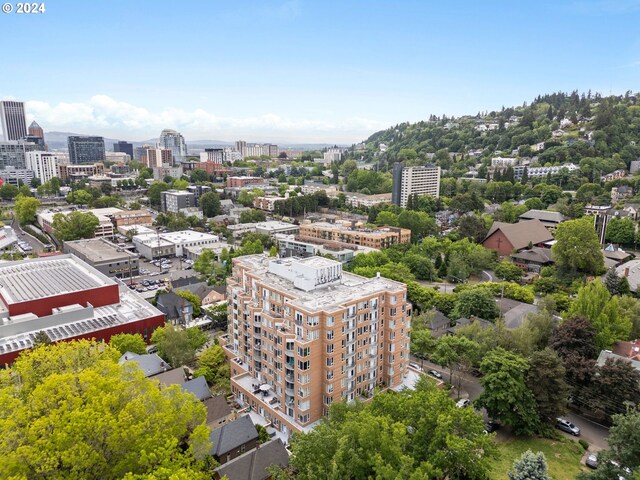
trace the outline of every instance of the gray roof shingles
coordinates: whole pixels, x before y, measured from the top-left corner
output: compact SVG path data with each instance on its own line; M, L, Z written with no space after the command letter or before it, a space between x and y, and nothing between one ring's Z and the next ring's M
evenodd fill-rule
M258 433L250 417L245 415L232 422L226 424L212 431L210 435L210 440L213 446L210 453L219 458L223 455L234 450L242 445L258 438Z

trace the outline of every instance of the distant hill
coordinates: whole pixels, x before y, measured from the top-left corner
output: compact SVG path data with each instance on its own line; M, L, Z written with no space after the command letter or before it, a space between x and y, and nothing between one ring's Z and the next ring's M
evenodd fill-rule
M530 104L458 117L439 117L432 115L429 119L415 123L402 123L375 133L366 140L364 150L351 153L352 157L370 162L375 160L384 170L397 161L413 165L436 163L446 170L445 176L459 177L479 164L485 168L491 165L491 158L497 156L526 158L534 165L557 165L569 162L576 164L589 180L621 168L629 168L631 161L640 159L640 94L634 94L630 91L623 95L603 96L597 93L561 92L539 96Z

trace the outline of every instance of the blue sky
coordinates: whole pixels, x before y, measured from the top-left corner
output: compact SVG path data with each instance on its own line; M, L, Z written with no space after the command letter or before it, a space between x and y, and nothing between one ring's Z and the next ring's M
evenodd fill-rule
M206 139L290 142L357 142L377 130L405 121L418 121L434 114L458 115L522 104L540 93L572 89L619 93L640 88L640 0L523 1L378 1L374 0L154 1L95 0L89 1L45 0L46 13L35 15L0 14L0 31L5 59L0 80L0 97L27 101L27 112L48 131L75 131L138 141L157 136L162 128L178 128L189 140Z

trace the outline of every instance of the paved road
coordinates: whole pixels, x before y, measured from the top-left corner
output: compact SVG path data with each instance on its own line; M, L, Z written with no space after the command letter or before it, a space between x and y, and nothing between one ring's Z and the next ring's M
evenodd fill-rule
M461 398L468 398L474 400L479 397L482 391L482 388L478 381L478 379L470 375L462 374L461 379ZM444 381L449 382L449 370L441 367L427 360L422 360L410 355L410 360L422 366L424 373L432 369L441 373ZM457 373L454 372L454 383L457 387ZM457 399L457 396L454 392L454 395Z
M23 232L22 228L20 226L18 221L15 217L11 225L19 239L24 241L28 243L33 249L32 253L36 254L42 252L44 249L44 245L40 241L33 237Z

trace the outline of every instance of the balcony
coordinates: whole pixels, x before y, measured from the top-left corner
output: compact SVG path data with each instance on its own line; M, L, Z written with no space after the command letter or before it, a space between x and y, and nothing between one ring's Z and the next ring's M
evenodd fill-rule
M261 345L259 344L254 344L254 350L258 352L262 351L261 350Z
M289 397L294 397L294 389L285 388L285 394Z
M259 339L257 340L261 339L261 333L257 332L259 333L255 333L254 331L254 339Z
M294 371L294 364L293 362L289 363L290 362L285 362L285 369L290 371Z
M286 373L285 376L286 381L293 383L294 381L294 375L292 374Z

